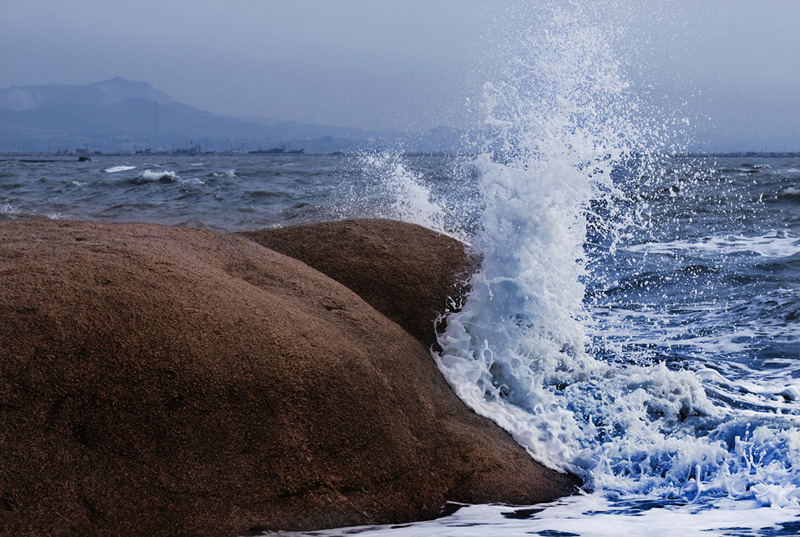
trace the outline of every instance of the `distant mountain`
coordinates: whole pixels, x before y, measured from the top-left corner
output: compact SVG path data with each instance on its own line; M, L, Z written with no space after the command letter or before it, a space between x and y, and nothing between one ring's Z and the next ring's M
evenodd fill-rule
M181 103L149 84L117 77L110 80L86 85L53 85L0 88L0 151L41 151L69 147L89 147L93 150L107 150L114 151L149 148L158 149L186 147L191 143L202 142L205 149L259 150L276 146L322 148L329 150L349 150L366 145L383 134L355 129L263 119L240 119L218 115Z
M164 150L193 147L199 142L203 150L225 150L248 151L284 146L288 149L303 148L310 152L353 151L363 149L390 148L413 151L435 151L451 149L459 137L458 131L442 127L423 134L411 136L398 132L367 131L351 128L310 124L261 118L238 118L222 116L181 103L147 83L117 78L86 85L53 85L0 88L0 151L49 151L82 148L101 151Z
M137 98L152 102L165 103L175 101L171 97L144 82L131 81L120 77L116 77L106 81L85 85L68 85L14 86L0 90L0 109L19 111L32 110L64 105L109 105L128 99Z
M176 102L162 103L133 96L110 104L63 103L26 110L0 110L0 124L16 126L20 130L32 133L46 133L76 135L88 137L97 137L127 135L143 139L157 138L161 139L217 137L221 138L234 137L247 138L265 135L263 128L258 125L222 117Z

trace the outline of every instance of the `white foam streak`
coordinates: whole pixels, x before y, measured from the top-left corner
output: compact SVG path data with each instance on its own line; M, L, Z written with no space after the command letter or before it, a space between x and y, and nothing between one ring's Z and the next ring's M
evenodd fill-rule
M119 166L114 166L103 170L107 173L116 173L136 169L136 166L126 165L117 165Z
M627 502L620 502L597 495L579 495L548 504L539 504L533 509L494 505L466 506L448 517L407 525L364 526L350 529L345 532L365 537L389 535L393 537L415 537L421 535L429 537L483 537L487 535L502 535L508 537L525 537L531 535L572 535L580 537L608 537L657 535L661 537L720 537L728 535L756 535L774 528L779 529L782 524L795 522L800 510L764 506L756 501L734 501L722 498L714 502L712 508L700 509L693 505L671 505L641 510L631 509L638 499L645 503L648 499L643 496L629 498ZM334 537L346 533L340 529L315 531L314 535ZM300 533L278 532L281 537L300 536ZM729 528L736 528L735 534Z
M656 243L648 243L628 246L626 250L636 252L643 252L651 254L672 255L683 253L707 255L732 254L752 254L767 257L788 257L800 253L800 238L774 233L756 237L749 237L740 235L724 236L711 236L698 241L690 241L680 240Z

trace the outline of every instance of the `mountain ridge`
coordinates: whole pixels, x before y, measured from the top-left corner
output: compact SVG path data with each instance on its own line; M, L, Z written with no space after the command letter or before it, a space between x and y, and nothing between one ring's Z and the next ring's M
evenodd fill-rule
M355 128L313 124L256 117L234 117L217 114L182 103L148 83L116 77L111 79L86 85L68 85L14 86L0 89L0 151L25 152L51 151L55 148L66 149L70 147L104 151L134 151L139 150L168 151L202 144L203 149L214 151L254 151L280 146L289 149L304 149L308 152L360 151L392 148L403 151L446 151L458 147L462 132L441 126L428 132L413 135L397 131L368 131Z
M0 109L19 111L35 110L59 104L80 104L109 105L129 98L138 97L155 102L165 103L176 101L172 97L154 87L149 83L125 79L119 76L111 79L89 84L81 85L54 84L27 86L12 86L0 89Z
M115 78L85 85L54 84L33 86L12 86L0 89L0 150L41 150L54 144L72 143L76 145L99 146L107 150L123 150L125 146L142 147L178 147L203 139L207 148L224 149L235 146L258 149L273 144L296 145L324 139L316 146L331 150L353 147L385 134L351 128L308 124L264 118L239 118L220 115L182 103L146 82Z

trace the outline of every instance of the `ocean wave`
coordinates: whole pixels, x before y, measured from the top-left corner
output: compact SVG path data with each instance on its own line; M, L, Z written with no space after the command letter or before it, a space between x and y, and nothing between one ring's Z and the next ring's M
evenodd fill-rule
M767 164L754 164L745 162L741 164L741 168L745 170L752 170L771 169L771 166Z
M644 271L610 282L605 286L592 292L590 296L611 295L625 293L639 289L650 290L678 280L682 281L686 284L718 272L718 268L711 266L695 264L689 266L679 267L669 271L653 272Z
M787 187L787 188L780 192L780 195L787 197L794 198L800 198L800 189L793 187Z
M247 196L251 198L266 198L281 197L282 194L268 190L258 190L252 191L247 193Z
M800 253L800 238L780 235L776 233L755 237L750 237L739 235L713 236L697 241L678 240L665 242L653 242L627 246L622 249L629 251L651 254L672 255L682 252L693 254L726 255L735 254L753 254L765 257L788 257Z
M7 202L0 205L0 215L5 216L15 216L20 214L20 210L10 203Z
M227 177L228 178L236 178L235 169L229 169L223 172L219 171L215 171L211 173L212 177L219 178Z
M800 506L800 410L795 403L800 387L792 380L750 388L750 393L726 400L731 380L743 386L754 377L713 375L698 356L731 356L730 363L750 352L767 331L781 326L738 323L730 307L713 299L702 305L707 311L674 313L670 306L683 307L664 291L626 309L627 292L604 309L585 303L587 218L586 210L596 198L612 204L623 195L611 179L615 170L633 160L628 155L646 153L641 166L659 167L658 155L647 144L662 134L637 120L640 102L628 93L622 67L613 54L611 35L596 23L588 6L555 3L533 42L527 34L519 39L521 49L505 80L485 86L486 123L491 131L483 152L476 160L484 204L476 244L482 257L481 269L470 279L471 290L461 310L448 316L445 332L440 335L437 363L456 393L479 414L496 421L544 465L581 474L590 489L606 494L676 498L689 503L727 496L760 504ZM720 255L743 254L781 258L800 252L799 239L777 232L753 237L735 234L617 246L617 250L648 254L709 256L714 262L695 262L683 269L658 268L622 283L631 289L695 279L688 287L695 291L718 272ZM607 238L621 238L641 220L621 207L608 209ZM744 163L737 170L753 181L768 165ZM694 199L674 186L665 192L677 198L670 206ZM690 221L703 204L671 217ZM756 308L747 312L758 320L763 312Z
M206 184L205 182L198 178L183 179L179 178L178 177L178 181L181 185L190 186L202 186Z
M173 171L166 171L146 169L139 174L135 182L140 183L147 183L154 182L169 183L178 180L178 175Z
M114 173L133 170L134 168L135 170L137 166L127 165L117 165L119 166L115 166L105 169L104 172L109 173Z

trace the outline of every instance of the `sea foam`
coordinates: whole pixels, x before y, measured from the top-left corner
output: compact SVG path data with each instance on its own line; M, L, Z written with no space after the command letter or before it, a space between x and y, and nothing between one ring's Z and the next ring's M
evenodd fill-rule
M788 257L800 253L800 238L775 232L763 236L751 237L741 235L729 236L711 236L698 241L677 240L673 241L632 245L625 248L633 252L644 252L652 254L668 254L683 253L709 255L751 254L766 257Z

